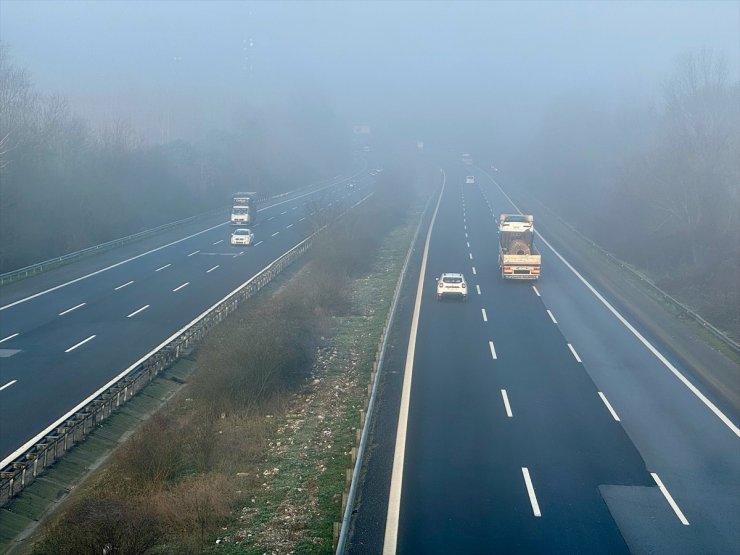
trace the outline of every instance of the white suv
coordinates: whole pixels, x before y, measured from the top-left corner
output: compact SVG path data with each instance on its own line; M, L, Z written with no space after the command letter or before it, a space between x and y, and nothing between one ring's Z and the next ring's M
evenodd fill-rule
M441 300L446 296L456 296L461 297L463 301L467 300L468 295L467 284L463 274L459 273L443 273L437 280L437 299Z
M475 176L469 176L471 175L467 176L466 175L465 182L467 184L475 184Z
M251 245L254 240L254 236L253 232L249 229L244 228L240 228L235 230L231 235L230 241L231 245Z

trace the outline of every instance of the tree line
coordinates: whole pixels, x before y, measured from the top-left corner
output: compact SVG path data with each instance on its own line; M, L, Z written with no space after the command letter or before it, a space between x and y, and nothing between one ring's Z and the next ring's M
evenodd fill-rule
M73 113L65 97L44 94L34 85L29 71L13 61L8 46L0 43L0 240L0 273L229 204L231 192L246 189L276 193L336 174L349 166L349 144L347 126L316 99L294 99L292 104L270 110L236 109L231 128L208 131L197 144L182 139L155 145L141 139L125 120L113 118L107 125L95 126Z
M522 169L517 180L587 235L621 259L643 271L660 286L733 335L740 338L738 311L740 292L740 84L730 79L725 57L708 49L685 53L665 80L661 93L653 103L633 102L609 111L587 96L563 99L549 112L536 143L526 151L526 163L514 164Z

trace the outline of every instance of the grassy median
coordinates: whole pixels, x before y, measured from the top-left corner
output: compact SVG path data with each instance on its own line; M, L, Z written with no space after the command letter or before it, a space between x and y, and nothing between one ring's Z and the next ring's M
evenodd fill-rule
M118 552L123 553L200 553L213 550L224 553L331 553L334 522L341 520L341 504L362 407L366 399L371 368L400 268L418 219L419 203L409 175L399 171L386 171L380 179L376 194L332 227L315 244L307 264L270 296L261 296L242 307L208 336L198 351L195 371L180 392L113 454L108 464L91 478L66 510L48 524L43 538L34 546L34 553Z

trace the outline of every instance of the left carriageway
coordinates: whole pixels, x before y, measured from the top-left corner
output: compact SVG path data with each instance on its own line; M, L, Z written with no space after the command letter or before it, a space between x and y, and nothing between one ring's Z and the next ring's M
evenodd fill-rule
M0 459L3 466L34 444L61 418L160 343L311 234L317 225L328 222L372 193L373 179L364 171L349 177L337 177L330 182L259 203L254 246L231 246L229 240L232 228L225 213L193 221L164 231L146 239L88 257L0 288Z

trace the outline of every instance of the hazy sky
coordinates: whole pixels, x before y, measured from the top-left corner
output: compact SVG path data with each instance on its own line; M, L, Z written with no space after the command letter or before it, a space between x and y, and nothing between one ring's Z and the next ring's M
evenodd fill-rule
M16 62L27 67L42 91L64 93L78 110L92 117L127 117L137 122L160 118L189 119L195 127L211 118L222 119L238 101L260 102L309 94L324 98L350 119L464 117L531 118L559 96L573 94L603 97L606 104L636 95L654 95L681 53L706 46L726 54L732 79L738 79L740 40L740 2L176 2L85 2L0 0L0 39L10 46Z

